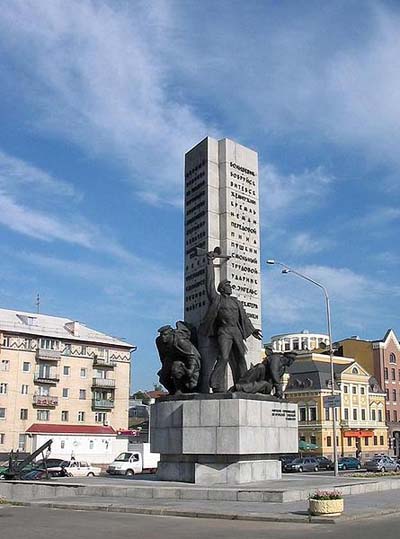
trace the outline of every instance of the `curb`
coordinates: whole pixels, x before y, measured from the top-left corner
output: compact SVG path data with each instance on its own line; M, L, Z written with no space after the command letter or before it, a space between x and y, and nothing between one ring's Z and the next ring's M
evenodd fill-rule
M19 505L35 507L42 507L54 509L64 509L84 511L100 511L120 513L140 514L158 516L175 516L187 518L196 518L249 521L271 522L294 523L333 524L337 523L341 519L325 517L309 517L308 515L300 516L293 515L289 513L283 514L262 514L250 513L246 514L234 513L216 513L204 511L189 511L163 508L135 507L128 506L106 505L95 504L89 505L73 503L70 504L38 501L39 502L23 502Z

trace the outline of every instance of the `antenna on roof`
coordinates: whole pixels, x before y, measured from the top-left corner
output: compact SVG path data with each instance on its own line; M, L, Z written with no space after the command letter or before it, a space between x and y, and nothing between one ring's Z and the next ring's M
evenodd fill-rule
M40 311L40 295L41 294L37 293L36 302L36 306L37 312L39 315Z

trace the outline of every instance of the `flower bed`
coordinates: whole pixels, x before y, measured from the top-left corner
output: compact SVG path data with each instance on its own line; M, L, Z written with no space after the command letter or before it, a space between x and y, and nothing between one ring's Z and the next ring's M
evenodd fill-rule
M344 508L344 500L342 494L336 490L331 491L317 491L314 493L309 495L309 510L310 514L315 516L328 515L332 516L335 515L339 515L343 512Z

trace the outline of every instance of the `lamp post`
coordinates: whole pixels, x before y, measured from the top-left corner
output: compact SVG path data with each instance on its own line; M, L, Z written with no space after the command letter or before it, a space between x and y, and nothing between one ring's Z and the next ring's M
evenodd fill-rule
M330 367L331 383L331 387L332 397L335 393L334 367L333 360L332 333L331 328L330 302L327 290L323 285L310 277L301 273L278 261L269 259L266 264L274 265L278 265L282 267L282 273L292 273L303 279L308 281L320 288L324 294L326 305L327 328L328 332L329 342ZM333 437L333 446L334 468L334 475L337 476L338 474L337 442L336 435L336 408L333 406L333 417L332 421Z

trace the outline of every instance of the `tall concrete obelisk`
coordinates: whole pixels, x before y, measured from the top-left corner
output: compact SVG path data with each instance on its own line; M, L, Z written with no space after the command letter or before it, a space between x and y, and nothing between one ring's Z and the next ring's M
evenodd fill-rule
M260 239L259 220L259 201L258 156L256 152L228 139L217 140L207 137L185 154L185 285L184 304L185 320L198 327L207 309L207 299L205 285L205 274L206 258L196 256L196 247L211 251L218 246L223 253L231 256L230 261L222 261L216 268L216 283L225 278L231 281L234 296L241 300L248 315L257 329L261 329ZM251 337L247 341L248 352L246 357L247 363L259 363L261 356L261 342Z

